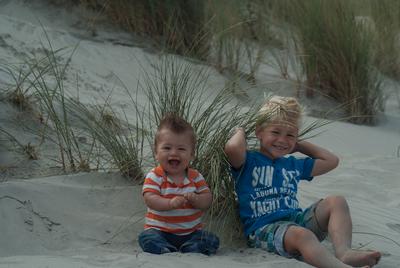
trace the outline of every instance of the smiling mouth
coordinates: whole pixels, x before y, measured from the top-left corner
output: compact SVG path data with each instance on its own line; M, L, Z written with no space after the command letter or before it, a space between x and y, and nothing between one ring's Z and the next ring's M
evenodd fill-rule
M276 145L272 147L274 147L277 151L278 150L282 151L287 150L287 147Z
M175 159L171 159L173 160L168 160L168 164L172 166L178 166L180 163L180 161Z

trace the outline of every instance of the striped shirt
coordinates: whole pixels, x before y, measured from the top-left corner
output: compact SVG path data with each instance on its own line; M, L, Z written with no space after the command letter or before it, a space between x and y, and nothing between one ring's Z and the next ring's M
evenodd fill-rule
M201 218L204 211L195 208L188 204L183 207L167 211L159 211L148 208L146 216L144 229L150 229L152 228L179 235L185 235L202 228ZM160 165L150 171L146 176L143 187L142 193L151 192L159 195L165 198L172 199L173 197L182 195L191 192L200 193L211 192L203 176L196 170L189 168L187 174L182 184L180 185L175 184L170 178L169 179Z

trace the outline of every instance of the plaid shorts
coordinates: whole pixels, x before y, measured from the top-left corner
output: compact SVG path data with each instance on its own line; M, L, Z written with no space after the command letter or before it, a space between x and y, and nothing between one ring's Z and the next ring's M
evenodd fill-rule
M303 211L294 212L288 216L277 221L266 225L256 230L249 235L247 242L249 247L257 248L261 248L288 258L297 257L292 255L285 251L284 246L284 236L288 228L293 225L301 226L310 230L315 234L320 241L324 240L327 236L327 232L324 232L320 227L318 223L315 215L315 211L321 199Z

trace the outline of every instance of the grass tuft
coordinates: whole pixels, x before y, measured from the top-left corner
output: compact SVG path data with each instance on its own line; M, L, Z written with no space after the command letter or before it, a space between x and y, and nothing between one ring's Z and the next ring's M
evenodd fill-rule
M303 62L309 88L320 89L340 103L346 103L353 99L352 104L345 107L351 122L365 124L375 124L377 114L383 110L383 96L381 79L373 65L374 56L373 36L369 29L360 24L356 20L351 2L341 0L327 1L311 0L294 4L294 10L297 34L304 56ZM309 91L309 96L313 93Z
M0 128L0 133L1 133L7 137L10 141L17 145L17 148L23 152L30 160L35 160L39 159L38 154L36 147L29 142L29 143L25 145L20 142L16 137L4 129L2 128Z

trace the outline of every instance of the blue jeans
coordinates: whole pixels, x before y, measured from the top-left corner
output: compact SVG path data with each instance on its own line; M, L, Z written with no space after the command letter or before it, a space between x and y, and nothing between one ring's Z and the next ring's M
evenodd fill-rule
M139 234L138 240L139 244L143 251L155 254L161 254L180 251L180 252L185 253L191 252L196 253L201 253L207 255L215 254L219 246L219 238L215 235L209 232L201 230L194 231L193 233L186 235L178 235L161 231L156 229L148 229Z

